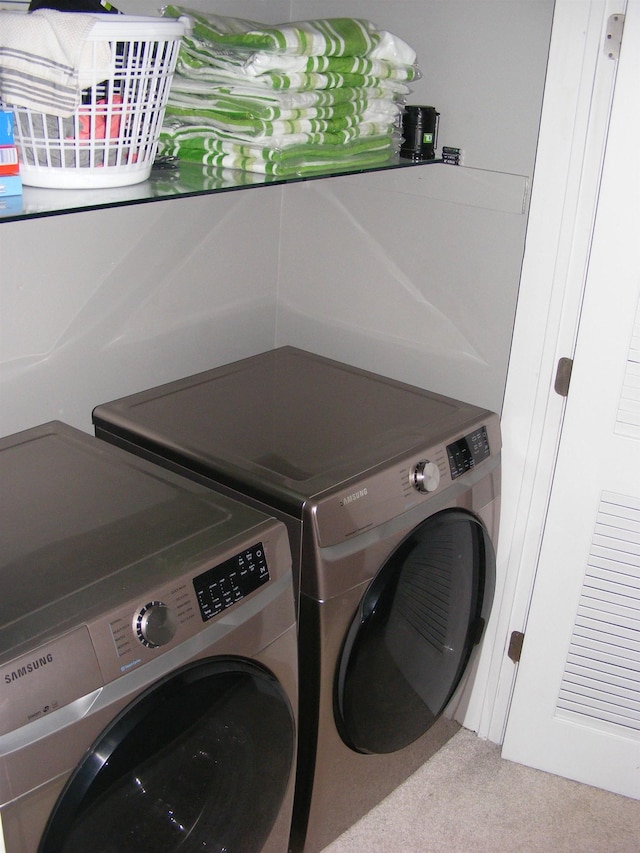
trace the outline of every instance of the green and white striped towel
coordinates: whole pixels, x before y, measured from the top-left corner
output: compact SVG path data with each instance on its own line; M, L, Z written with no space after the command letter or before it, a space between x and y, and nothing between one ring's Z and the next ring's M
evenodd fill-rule
M347 131L365 127L388 128L390 123L387 116L366 111L363 115L341 117L330 119L302 119L265 121L258 119L219 117L210 112L194 113L188 110L184 112L172 107L167 109L167 117L176 116L182 120L184 124L200 124L214 128L240 139L250 139L255 138L266 139L272 137L279 139L298 138L302 135L315 136L319 134L341 134Z
M258 121L265 122L283 120L331 120L351 116L362 118L366 113L384 116L392 123L401 116L402 106L396 102L380 98L368 98L356 93L350 100L329 105L311 106L287 109L273 106L269 104L253 102L247 99L242 100L224 95L210 96L173 91L171 99L166 111L167 115L184 115L186 121L190 115L206 123L209 118L215 121L236 121L241 125Z
M274 55L258 51L243 63L243 70L250 78L267 73L323 73L328 72L337 73L360 74L385 79L392 79L410 82L420 78L421 73L416 65L396 63L389 61L357 56L334 57L320 56L302 57Z
M365 99L369 102L386 102L392 105L394 110L401 105L402 101L381 87L344 87L326 90L298 91L256 91L253 87L230 85L221 85L187 79L177 74L172 81L170 100L180 106L183 97L196 97L212 107L234 111L262 118L281 118L286 111L333 107L344 104L349 104Z
M390 34L379 31L370 21L354 18L332 18L279 24L274 26L243 19L203 13L180 6L169 5L162 10L163 15L176 18L186 14L194 20L194 35L196 39L248 52L262 51L272 53L299 56L374 56L380 59L414 55L406 64L412 64L415 60L415 54L409 46L394 37L395 47L388 44ZM382 47L387 55L381 56L374 51Z
M286 76L292 74L311 73L358 74L402 81L412 81L420 77L421 73L415 64L404 64L365 57L289 56L258 52L248 55L241 51L234 51L190 37L184 37L181 46L182 63L186 74L191 68L195 74L203 68L234 74L239 78L255 78L265 74L280 74Z
M397 79L392 76L380 77L360 73L327 71L323 72L303 72L293 71L286 73L268 71L257 76L246 75L241 68L226 64L213 65L202 61L201 57L195 57L189 51L189 46L183 45L180 50L176 66L177 73L187 78L199 79L222 85L231 83L244 84L258 90L286 90L305 91L344 87L368 87L377 86L399 96L408 94L410 90L405 79Z
M199 141L194 140L206 139L209 146L215 146L219 143L230 143L243 146L259 147L263 151L284 151L295 146L320 146L324 145L345 146L357 139L362 140L365 145L370 138L383 136L397 143L397 134L386 122L366 121L352 127L314 132L310 131L288 132L284 134L246 134L207 124L187 123L180 121L174 122L167 120L161 130L160 139L161 153L166 156L180 156L176 150L165 150L166 146L201 145Z
M172 134L164 127L159 140L159 153L168 156L177 156L183 161L228 169L238 169L258 174L285 177L301 176L321 173L329 169L368 167L388 162L397 149L391 133L374 134L369 138L356 138L334 143L326 141L300 142L280 149L272 146L263 147L259 144L245 145L216 137L209 128L192 127L188 132L183 128Z

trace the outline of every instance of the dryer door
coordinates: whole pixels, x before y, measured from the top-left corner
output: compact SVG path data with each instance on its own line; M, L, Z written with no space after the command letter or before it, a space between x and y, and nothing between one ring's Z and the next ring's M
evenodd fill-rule
M99 738L66 785L51 816L40 845L40 853L86 853L97 848L104 853L162 853L198 851L260 851L280 811L294 759L295 736L293 711L283 690L272 674L252 662L229 658L210 658L182 668L148 690L131 703Z
M486 580L495 573L495 554L486 529L476 517L462 510L454 509L440 512L421 523L392 553L367 589L346 637L337 675L335 709L338 730L348 747L363 753L388 753L401 749L422 735L441 713L458 685L468 662L473 645L479 641L483 628L483 599L492 586Z

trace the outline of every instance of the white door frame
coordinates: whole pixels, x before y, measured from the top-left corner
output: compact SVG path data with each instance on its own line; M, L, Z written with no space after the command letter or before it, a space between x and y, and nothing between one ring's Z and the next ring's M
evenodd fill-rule
M607 19L614 13L624 13L627 0L556 0L531 205L510 362L502 418L503 444L503 474L501 527L498 548L498 578L494 610L479 662L477 684L463 722L483 737L502 743L517 667L506 655L511 631L524 629L532 591L564 411L564 400L553 389L558 357L572 357L586 275L617 64L604 51Z
M634 409L640 279L640 154L634 142L640 135L640 1L628 4L594 232L569 393L524 644L504 740L503 757L640 800L640 704L637 699L640 604L640 566L637 531L640 526L640 440Z

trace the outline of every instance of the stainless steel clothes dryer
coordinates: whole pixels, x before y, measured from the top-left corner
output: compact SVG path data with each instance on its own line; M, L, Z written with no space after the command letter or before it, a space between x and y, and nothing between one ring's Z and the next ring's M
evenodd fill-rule
M472 680L474 648L481 636L493 598L500 491L500 428L495 413L307 353L285 347L96 408L94 415L96 435L274 513L287 523L294 547L294 565L300 567L299 594L300 736L292 838L293 850L319 851L418 768L457 728L451 717L452 697L463 705Z
M174 851L284 852L288 849L296 751L297 648L290 551L284 524L59 423L52 423L0 440L0 816L6 853L170 853Z

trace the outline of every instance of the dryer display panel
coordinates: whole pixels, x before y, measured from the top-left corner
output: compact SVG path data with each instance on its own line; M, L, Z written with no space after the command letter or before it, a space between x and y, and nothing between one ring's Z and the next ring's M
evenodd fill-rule
M490 456L490 450L486 426L482 426L470 434L447 446L447 452L452 480L463 474L477 464Z
M262 543L258 543L250 548L194 578L193 583L199 606L202 620L206 622L228 607L234 604L268 581L270 577L264 550Z

